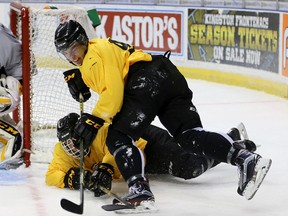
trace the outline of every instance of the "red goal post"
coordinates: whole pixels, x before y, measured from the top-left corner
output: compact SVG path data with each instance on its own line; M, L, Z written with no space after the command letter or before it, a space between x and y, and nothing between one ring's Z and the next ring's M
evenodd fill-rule
M54 146L57 141L56 130L57 121L64 116L71 112L79 113L79 106L75 100L73 100L64 81L62 72L75 67L59 57L54 46L54 34L57 27L61 22L71 19L77 20L85 29L89 38L95 37L95 31L87 14L87 11L82 8L76 7L59 5L55 7L51 7L37 4L22 4L18 2L12 2L10 5L10 28L13 33L22 43L22 57L23 89L22 102L18 108L13 114L13 118L17 123L20 122L23 128L24 155L24 162L28 168L32 162L48 163L52 159ZM91 111L97 99L97 95L92 95L91 99L85 103L85 112Z
M27 7L23 7L16 2L11 3L10 18L10 26L11 30L15 36L19 35L17 32L18 16L21 16L22 20L21 32L22 32L22 62L23 85L22 94L23 94L22 99L23 107L30 107L30 102L29 97L30 93L28 88L30 80L30 73L31 69L30 62L31 57L30 56L30 52L24 52L24 50L29 50L30 44L30 35L29 31L30 29L26 27L29 26L29 10ZM24 158L24 162L28 167L30 164L30 158L31 140L30 115L30 111L27 109L23 109L23 132L24 152L23 156ZM14 120L18 123L20 118L19 113L19 109L14 111L13 116ZM27 73L24 71L30 71Z

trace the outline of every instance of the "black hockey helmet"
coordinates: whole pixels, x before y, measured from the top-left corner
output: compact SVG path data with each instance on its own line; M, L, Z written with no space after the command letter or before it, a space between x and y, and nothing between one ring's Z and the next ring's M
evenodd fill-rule
M56 28L54 41L57 52L61 53L69 48L73 43L78 42L82 44L87 45L88 43L88 37L84 29L77 21L73 20L70 20L66 22L61 24Z
M75 126L77 123L80 117L77 113L70 113L57 121L57 136L58 138L61 143L63 149L66 153L68 155L74 158L79 159L81 154L80 149L80 143L76 142L76 144L73 138L73 133ZM84 149L84 157L88 155L90 151L90 148L86 149Z

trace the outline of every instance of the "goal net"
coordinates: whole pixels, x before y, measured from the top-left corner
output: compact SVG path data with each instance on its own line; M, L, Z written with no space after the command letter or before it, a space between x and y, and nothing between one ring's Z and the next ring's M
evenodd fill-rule
M73 19L79 22L85 29L89 38L95 37L95 33L86 11L82 8L61 6L53 7L36 6L31 4L27 5L13 2L10 6L10 22L11 30L22 43L23 92L22 102L17 111L13 113L14 120L21 123L23 128L24 150L24 161L27 167L32 162L50 162L53 156L53 150L55 145L58 140L56 134L56 126L59 119L72 112L79 113L79 103L72 98L63 77L63 72L75 66L60 58L57 53L54 44L54 36L57 26L62 22ZM84 105L84 112L91 112L97 100L97 96L91 92L92 96Z

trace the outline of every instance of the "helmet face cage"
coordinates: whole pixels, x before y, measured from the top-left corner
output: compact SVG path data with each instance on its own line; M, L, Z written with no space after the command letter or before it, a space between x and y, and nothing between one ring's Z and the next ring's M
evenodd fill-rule
M75 147L73 142L72 139L68 139L65 141L61 142L63 148L67 155L71 156L76 159L80 159L80 149L79 149ZM90 150L90 148L86 149L84 149L84 157L85 157L89 154Z
M57 51L58 53L62 53L70 47L73 43L73 42L77 42L81 44L86 45L88 44L88 37L84 29L79 23L74 20L69 20L69 21L59 25L56 30L55 33L54 43Z

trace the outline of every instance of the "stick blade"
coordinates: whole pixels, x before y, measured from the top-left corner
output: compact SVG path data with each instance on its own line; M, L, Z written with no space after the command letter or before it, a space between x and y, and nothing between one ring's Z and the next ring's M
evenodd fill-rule
M60 204L63 209L70 212L78 214L83 214L83 203L79 204L81 205L75 204L75 203L70 201L70 200L65 199L61 199Z
M104 205L100 207L106 211L112 211L124 209L135 209L135 206L132 206L131 204L131 206L119 204L106 204L108 205Z

